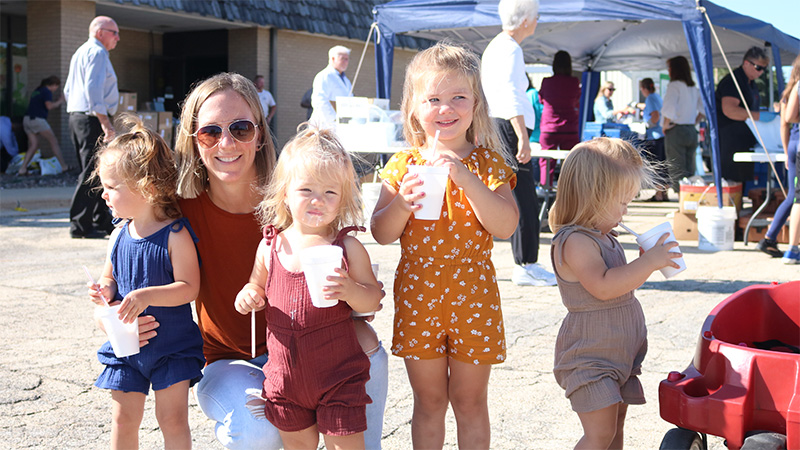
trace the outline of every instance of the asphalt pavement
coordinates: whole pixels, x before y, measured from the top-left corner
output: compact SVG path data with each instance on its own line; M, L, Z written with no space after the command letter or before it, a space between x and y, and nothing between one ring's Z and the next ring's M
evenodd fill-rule
M106 338L92 323L93 305L86 296L84 264L95 274L100 273L108 240L79 240L69 239L67 209L73 188L0 189L0 302L4 310L0 320L0 446L0 448L48 449L107 448L110 436L111 402L108 392L92 387L101 367L94 354ZM552 374L554 343L564 313L557 287L519 287L510 282L513 263L509 242L496 240L493 258L502 297L508 347L507 361L493 368L489 387L492 445L494 449L571 449L582 434L580 424ZM647 318L649 349L641 377L648 404L630 407L625 429L627 449L655 449L671 425L659 418L657 386L671 370L683 370L691 361L701 326L709 311L726 297L749 285L797 280L798 266L788 266L755 250L753 244L735 243L733 251L711 253L698 250L696 241L680 241L688 269L667 281L657 272L636 292ZM390 356L389 392L383 431L384 449L411 449L410 428L413 401L402 360ZM359 235L374 261L380 263L380 277L388 288L383 310L373 322L385 347L391 345L391 291L393 271L399 258L399 244L379 246L368 233ZM669 219L679 204L674 200L666 203L632 203L626 225L641 232ZM194 399L190 398L190 421L195 449L218 449L213 424L203 415ZM152 395L148 397L140 433L140 448L163 448L163 440L155 419ZM457 448L455 421L451 410L447 416L446 448ZM539 261L550 268L549 255L552 234L543 233ZM629 261L638 256L638 249L631 234L620 235ZM720 438L710 437L710 449L725 449Z

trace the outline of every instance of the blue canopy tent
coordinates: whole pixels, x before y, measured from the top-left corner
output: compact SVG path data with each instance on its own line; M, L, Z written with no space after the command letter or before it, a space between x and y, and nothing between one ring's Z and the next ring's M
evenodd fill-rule
M708 121L715 181L718 191L721 187L713 72L713 67L725 67L722 55L712 36L708 22L698 6L705 8L732 68L739 65L747 49L753 46L771 46L773 65L781 67L781 61L792 61L800 51L800 41L761 21L734 12L704 0L540 0L540 19L535 35L522 43L525 62L549 64L557 50L566 50L572 57L574 70L584 70L583 86L588 87L582 95L581 116L584 120L598 87L598 70L623 70L666 69L666 60L674 56L689 54L697 77ZM446 38L466 45L480 54L501 28L497 7L498 0L397 0L374 7L373 13L381 36L376 52L377 97L389 98L395 34L404 34L436 41ZM779 91L784 87L782 72L777 70ZM722 195L717 195L721 207Z

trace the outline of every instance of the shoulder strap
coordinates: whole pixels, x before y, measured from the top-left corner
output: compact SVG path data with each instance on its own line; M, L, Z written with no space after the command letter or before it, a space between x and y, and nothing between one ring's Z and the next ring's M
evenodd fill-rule
M267 242L267 244L271 245L281 230L278 229L274 226L270 224L265 226L262 231L262 236Z
M198 243L199 239L193 230L188 219L184 217L182 217L175 220L169 225L170 231L175 233L179 232L185 228L190 234L192 238L193 242Z
M348 226L339 231L339 232L334 240L331 245L336 245L341 247L343 251L343 258L345 266L345 270L349 270L347 254L346 248L343 244L344 239L350 232L357 231L365 232L367 230L361 226Z

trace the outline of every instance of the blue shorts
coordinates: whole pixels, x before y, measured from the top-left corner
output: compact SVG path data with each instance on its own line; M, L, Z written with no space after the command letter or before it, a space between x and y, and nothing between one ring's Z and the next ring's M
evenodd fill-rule
M116 390L126 392L138 392L148 395L151 383L154 391L158 391L185 380L190 380L191 387L202 378L202 370L204 362L192 357L179 357L177 358L163 358L160 364L149 366L133 365L123 359L118 360L119 364L106 365L94 385L100 388Z

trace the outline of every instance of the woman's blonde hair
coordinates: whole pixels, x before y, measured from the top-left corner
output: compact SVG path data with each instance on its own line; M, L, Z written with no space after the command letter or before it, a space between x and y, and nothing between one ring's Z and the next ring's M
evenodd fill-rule
M261 226L272 225L281 230L288 228L293 221L286 199L289 186L297 176L309 177L316 182L334 182L341 187L341 196L340 210L335 220L330 225L332 235L347 226L362 224L364 219L361 194L356 174L351 158L331 129L317 129L303 122L298 128L298 132L283 148L271 180L266 189L263 200L255 211Z
M466 138L468 142L503 154L503 150L494 121L488 115L488 105L481 85L480 70L480 59L472 52L464 47L443 41L417 54L406 69L401 110L404 120L404 136L408 143L415 147L425 146L427 136L416 114L416 107L420 104L419 96L424 95L426 86L448 73L457 73L464 77L470 85L475 99L472 122L466 133Z
M782 94L781 98L781 102L787 102L792 90L796 84L800 81L800 55L798 55L793 62L792 67L789 78L785 84L785 88Z
M209 184L207 168L203 165L194 135L197 129L197 115L204 102L211 96L220 92L226 92L230 95L238 95L245 100L251 110L256 122L258 135L256 146L255 162L258 179L256 188L263 188L269 180L276 161L275 150L256 89L252 81L236 73L219 73L199 83L187 97L183 105L175 148L179 171L178 196L185 198L194 198L207 189Z
M159 220L174 219L181 217L176 190L178 174L175 160L171 150L159 134L147 128L137 116L124 112L116 121L118 129L129 129L129 131L119 135L99 149L96 157L98 161L91 176L94 179L99 179L101 167L111 165L118 176L124 180L128 188L141 194L154 209Z
M549 223L554 233L563 226L578 225L590 228L597 228L600 223L610 217L612 206L617 202L630 200L627 196L633 195L643 188L655 187L656 173L647 161L640 156L640 152L628 142L617 138L601 138L577 144L565 159L560 174L555 202L550 210Z
M611 81L606 81L601 84L597 94L596 99L599 98L603 96L603 92L607 89L614 89L614 83Z

